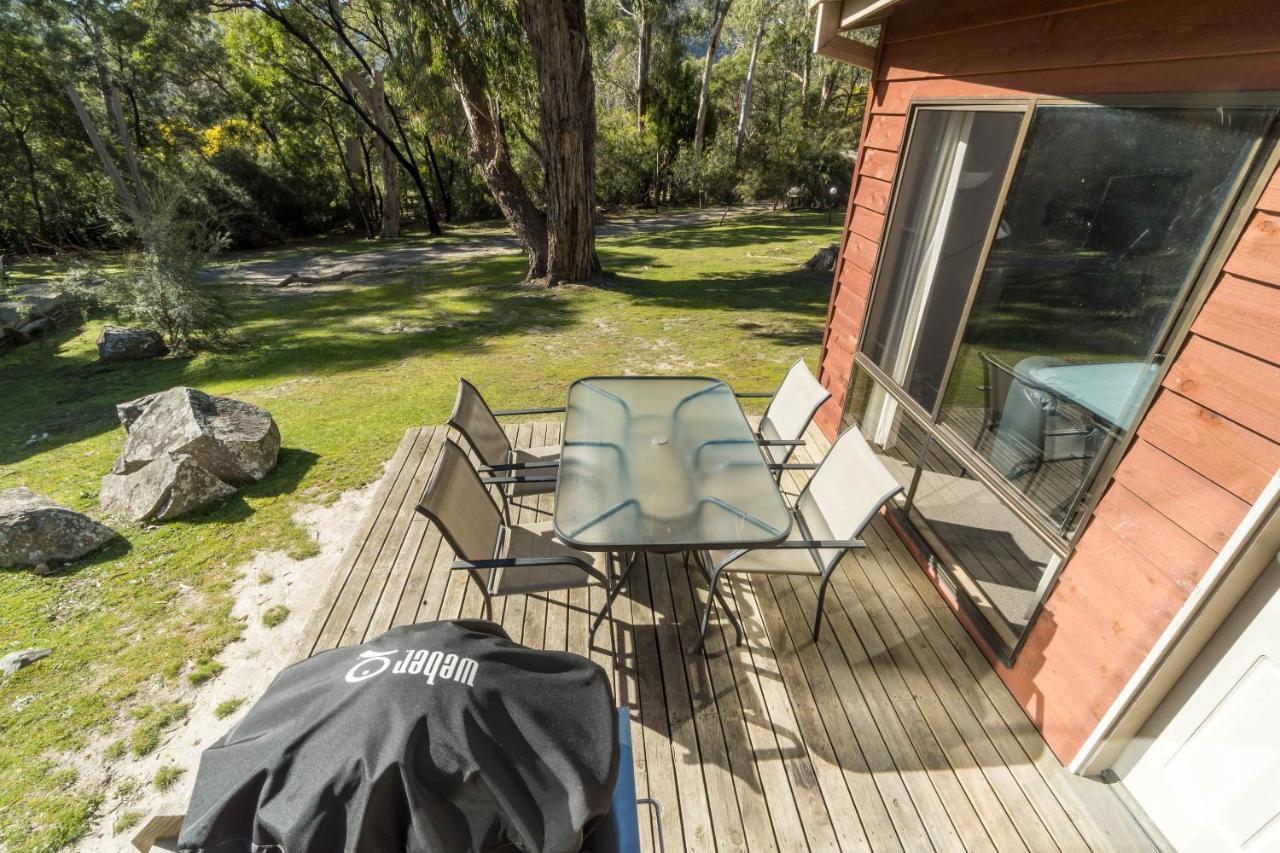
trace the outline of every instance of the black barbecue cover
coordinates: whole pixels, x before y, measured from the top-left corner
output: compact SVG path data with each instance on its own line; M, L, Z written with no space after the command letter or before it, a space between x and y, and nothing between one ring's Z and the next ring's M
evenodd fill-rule
M240 723L204 752L179 842L180 849L230 853L259 850L352 851L578 850L585 832L607 811L618 770L617 725L609 679L599 665L572 653L531 650L511 641L497 623L475 620L417 624L393 629L362 645L327 651L285 669Z

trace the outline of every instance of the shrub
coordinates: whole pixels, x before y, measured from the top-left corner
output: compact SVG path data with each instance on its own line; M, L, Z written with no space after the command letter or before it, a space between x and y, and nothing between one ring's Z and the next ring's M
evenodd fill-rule
M127 257L124 271L117 273L95 272L85 267L75 268L62 282L63 287L78 296L87 306L104 310L124 320L162 333L171 348L180 352L211 343L229 328L231 322L226 287L201 281L201 270L209 259L225 246L226 238L208 211L188 202L193 195L183 180L169 180L152 189L152 209L138 225L142 248Z

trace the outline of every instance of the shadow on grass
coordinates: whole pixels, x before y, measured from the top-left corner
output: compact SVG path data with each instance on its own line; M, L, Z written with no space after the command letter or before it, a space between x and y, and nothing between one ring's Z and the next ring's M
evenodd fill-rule
M124 557L132 548L130 541L117 531L117 536L102 547L88 555L79 559L56 567L45 576L53 580L74 577L86 569L115 561ZM0 567L0 575L22 574L37 574L32 567ZM109 520L104 521L110 526Z
M525 265L519 255L476 260L463 270L413 272L357 288L313 292L304 296L256 293L244 296L238 316L239 347L193 359L160 359L105 367L97 363L94 350L71 346L75 331L59 331L42 344L25 347L0 360L0 398L7 402L0 414L0 464L13 464L66 443L75 442L118 428L114 405L177 385L199 386L252 379L258 387L295 377L353 371L438 352L484 352L491 338L527 330L552 330L575 323L577 312L570 294L518 287ZM430 297L447 291L450 307L438 307ZM50 439L26 444L27 436L49 433Z
M96 363L96 353L71 331L59 331L46 340L0 358L0 465L17 463L54 448L118 429L115 404L177 385L202 386L248 382L258 389L295 378L355 371L442 352L481 355L490 349L492 338L514 334L553 332L578 323L580 310L572 290L537 290L517 285L525 271L525 260L519 253L470 259L460 267L435 264L331 288L279 292L251 290L238 293L237 347L191 359L164 359L107 366ZM812 320L825 309L831 274L800 270L707 272L671 280L644 277L628 271L674 261L667 252L697 250L743 248L809 236L825 244L832 230L817 218L753 216L732 220L723 227L689 227L610 238L600 246L606 267L620 272L605 278L601 288L626 295L636 306L657 306L675 314L705 310L778 311L781 322L745 330L760 340L784 344L817 343L822 333ZM27 437L48 432L51 439L27 445Z

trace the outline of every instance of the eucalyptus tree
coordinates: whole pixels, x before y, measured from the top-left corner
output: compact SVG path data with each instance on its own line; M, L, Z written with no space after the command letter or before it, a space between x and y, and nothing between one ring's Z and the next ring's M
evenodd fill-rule
M385 90L374 93L375 76L397 58L389 51L390 41L380 29L384 7L377 3L330 0L212 0L211 8L221 11L244 9L260 13L275 23L307 53L319 72L307 82L325 91L347 107L409 175L422 203L429 230L433 234L441 233L434 205L408 134L403 110ZM379 121L379 111L385 108L387 120Z

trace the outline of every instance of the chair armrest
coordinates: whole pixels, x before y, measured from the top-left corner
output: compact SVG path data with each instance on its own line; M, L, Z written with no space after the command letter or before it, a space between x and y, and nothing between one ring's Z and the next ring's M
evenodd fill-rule
M818 464L812 463L768 463L769 470L774 471L799 470L814 470L819 467Z
M527 476L518 474L513 476L482 476L482 482L487 485L492 484L518 483L535 482L555 482L557 478L555 475L541 476Z
M865 541L858 539L848 540L790 540L767 547L795 549L793 548L817 549L846 548L862 548L866 547Z
M603 574L585 560L571 555L560 556L502 558L471 561L456 559L452 565L453 569L478 570L504 568L573 565L608 586L608 581Z
M803 446L807 443L803 440L757 439L757 444L761 446L789 446L794 447Z
M735 392L735 397L740 398L772 398L775 394L775 392Z
M1080 427L1078 428L1071 428L1055 430L1047 430L1042 433L1046 436L1062 436L1085 435L1093 432L1093 429L1089 427Z
M487 472L514 471L533 469L544 469L557 468L559 464L559 460L552 461L540 461L524 463L508 463L493 465L483 465L479 466L479 470L483 473Z
M560 407L538 407L515 409L493 411L492 414L496 417L526 415L534 414L563 413L566 407Z

